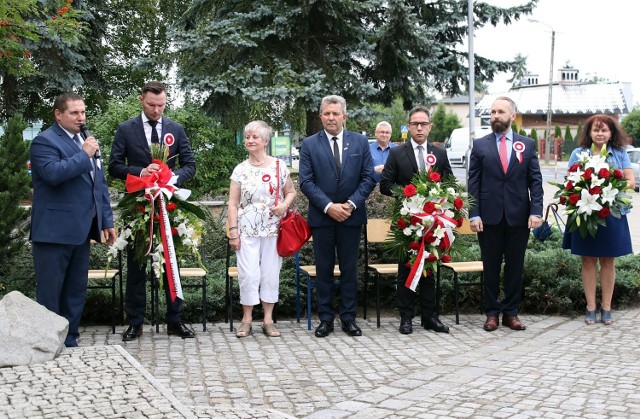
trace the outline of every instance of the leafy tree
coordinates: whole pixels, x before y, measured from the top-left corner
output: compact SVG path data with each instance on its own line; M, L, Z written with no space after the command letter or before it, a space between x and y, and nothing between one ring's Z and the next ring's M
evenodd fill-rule
M581 133L582 133L583 125L582 121L579 121L578 126L576 132L576 137L575 135L576 142L579 141Z
M327 94L340 94L346 98L352 116L357 116L365 104L381 103L388 106L397 97L401 97L405 110L417 103L429 103L429 89L452 94L461 93L467 78L466 55L458 47L467 39L466 2L459 0L442 0L435 2L408 0L365 0L357 2L283 2L276 0L204 0L193 3L186 12L175 35L179 75L183 88L201 93L207 113L222 116L224 124L236 129L257 113L279 128L284 121L290 121L295 130L311 133L321 128L317 112L321 97ZM501 9L479 1L474 5L475 27L479 28L487 24L510 23L531 12L537 1L533 0L521 6ZM480 82L492 80L496 73L509 70L514 63L493 61L476 56L476 76Z
M514 59L513 64L512 71L512 77L507 81L512 84L512 87L518 87L520 84L520 82L528 72L527 67L527 56L523 56L522 54L518 53Z
M567 125L565 131L564 139L567 140L573 140L573 137L571 133L571 129L570 129L569 125Z
M636 107L626 116L622 119L621 124L622 128L636 141L636 140L640 139L640 107Z
M432 127L429 136L429 142L435 142L444 143L454 129L462 126L460 121L457 115L451 112L447 112L444 104L439 102L431 117Z
M0 260L5 261L20 249L24 242L26 235L26 223L29 213L26 209L20 207L21 201L28 196L30 189L30 178L27 170L28 150L28 144L23 140L22 133L26 126L21 117L13 117L7 123L4 134L0 139L0 212L2 216L0 220ZM0 270L0 277L4 276Z
M379 104L374 104L370 106L376 114L368 121L367 128L368 126L368 132L373 133L375 132L375 128L378 122L385 120L392 125L392 131L391 142L403 142L401 131L401 126L408 124L408 112L403 107L401 98L396 98L389 107Z
M56 68L63 64L60 55L53 57L47 49L50 45L49 41L55 40L55 49L60 50L79 43L83 38L83 26L78 20L79 12L71 6L72 0L4 0L0 5L0 78L2 82L0 96L0 119L5 120L19 113L22 107L22 102L28 93L23 92L21 81L40 72L51 70L51 77L57 74Z

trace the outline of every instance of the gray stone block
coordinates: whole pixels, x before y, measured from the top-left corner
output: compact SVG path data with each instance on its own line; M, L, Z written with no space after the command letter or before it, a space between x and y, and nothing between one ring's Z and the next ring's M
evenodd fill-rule
M36 364L52 360L56 358L64 348L64 343L68 330L68 320L50 311L43 306L25 296L17 291L11 291L0 300L0 367L5 367Z

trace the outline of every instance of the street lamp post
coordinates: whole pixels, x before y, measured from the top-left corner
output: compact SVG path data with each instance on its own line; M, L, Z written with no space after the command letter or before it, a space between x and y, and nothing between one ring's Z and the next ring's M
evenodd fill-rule
M547 137L545 142L544 159L545 164L549 164L549 157L551 149L551 144L554 139L551 131L552 119L552 93L553 87L552 83L553 79L553 64L554 58L555 36L555 30L550 25L535 19L528 19L530 22L539 23L548 27L551 29L551 50L550 65L548 87L548 101L547 108L546 127Z

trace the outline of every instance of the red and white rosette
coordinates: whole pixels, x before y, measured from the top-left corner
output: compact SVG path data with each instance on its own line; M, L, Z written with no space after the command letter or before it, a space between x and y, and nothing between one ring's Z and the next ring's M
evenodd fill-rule
M516 141L513 145L513 148L516 153L516 157L521 165L523 161L523 153L525 149L525 147L524 143L520 141Z
M168 146L172 146L174 144L175 140L174 136L170 133L168 133L164 135L163 140L164 144Z
M426 165L426 170L429 171L430 167L434 165L435 164L437 160L434 154L428 154L425 159Z

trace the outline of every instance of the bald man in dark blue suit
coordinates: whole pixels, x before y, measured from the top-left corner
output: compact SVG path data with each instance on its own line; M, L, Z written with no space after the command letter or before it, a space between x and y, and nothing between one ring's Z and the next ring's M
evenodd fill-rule
M100 242L102 233L109 244L115 242L115 231L108 190L100 160L95 157L99 147L95 138L91 136L83 140L79 135L81 125L85 124L85 105L82 97L73 93L64 93L54 100L54 115L56 122L33 140L30 150L30 159L32 166L33 199L30 237L32 244L36 281L36 298L38 302L69 321L69 327L65 342L66 347L78 347L79 326L86 298L88 276L90 239Z
M516 117L516 105L509 97L499 97L494 101L491 111L491 125L494 132L474 141L469 166L468 192L476 201L470 212L471 229L477 232L484 266L484 307L487 318L482 328L487 331L497 330L499 313L503 314L502 324L513 330L525 330L526 326L519 320L518 311L521 302L524 259L531 228L539 227L542 223L543 199L542 178L534 140L519 135L512 131L511 126ZM500 302L500 275L503 259L504 263L504 299ZM501 146L505 152L501 158Z
M318 313L320 324L315 331L316 337L325 337L332 332L335 313L333 302L333 269L335 264L336 250L340 272L340 294L341 306L339 314L344 332L351 336L359 336L363 333L356 323L358 251L362 226L367 220L365 201L375 186L374 170L367 138L360 134L343 130L347 116L345 99L336 95L323 98L320 109L320 115L324 130L303 140L300 154L299 177L300 189L309 200L308 223L312 230L317 272Z

